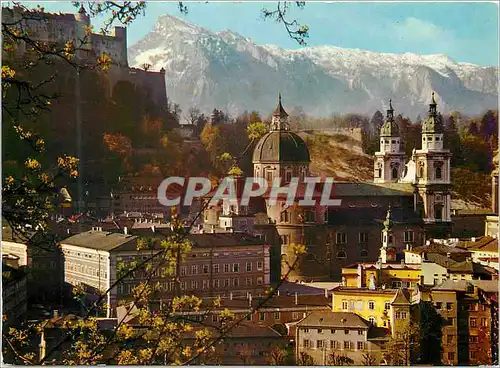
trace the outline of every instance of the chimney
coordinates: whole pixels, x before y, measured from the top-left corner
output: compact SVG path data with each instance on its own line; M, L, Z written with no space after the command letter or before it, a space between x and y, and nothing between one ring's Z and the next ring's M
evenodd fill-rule
M295 305L298 305L298 294L299 293L295 292Z
M123 229L125 235L128 235L128 229L129 228L125 227Z

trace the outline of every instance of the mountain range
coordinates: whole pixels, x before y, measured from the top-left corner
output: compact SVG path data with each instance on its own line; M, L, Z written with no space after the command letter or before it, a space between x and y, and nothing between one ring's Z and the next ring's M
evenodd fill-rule
M128 49L129 64L138 68L150 63L152 70L165 69L167 95L185 111L191 107L196 107L205 113L217 108L235 115L244 111L256 110L267 116L276 106L277 94L281 92L285 108L291 112L295 110L318 116L343 113L371 114L377 110L385 111L391 98L396 112L412 117L426 114L432 90L436 93L440 112L456 110L466 114L477 114L498 106L498 68L455 61L443 54L423 55L409 53L401 54L391 54L327 46L307 47L291 50L286 50L274 45L259 45L241 35L229 30L214 32L170 15L164 15L159 18L152 31Z

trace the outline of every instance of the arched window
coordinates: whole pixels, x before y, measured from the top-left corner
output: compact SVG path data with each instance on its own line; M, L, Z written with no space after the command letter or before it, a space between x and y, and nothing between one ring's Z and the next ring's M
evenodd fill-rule
M435 168L435 178L437 179L441 179L442 177L442 171L441 166L440 168L439 166Z
M398 171L396 167L393 167L392 170L392 179L397 179L398 177Z
M382 177L382 170L383 169L379 168L377 170L377 177L380 177L378 178Z
M442 221L442 213L443 209L441 205L435 205L434 209L435 213L435 219L440 221L441 219Z
M339 251L337 254L337 258L342 259L348 258L347 257L347 255L345 251L343 250Z
M424 174L424 168L425 167L421 166L419 172L419 177L422 178L423 178Z

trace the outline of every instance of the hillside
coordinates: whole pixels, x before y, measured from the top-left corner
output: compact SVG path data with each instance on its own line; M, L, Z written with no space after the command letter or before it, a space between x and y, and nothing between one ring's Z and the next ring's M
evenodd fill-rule
M304 132L300 135L307 141L311 156L311 170L315 175L332 177L339 181L368 181L373 180L373 160L372 156L362 153L361 140L354 134ZM490 208L491 194L491 179L489 175L475 172L465 168L452 168L452 182L453 186L452 203L452 209L467 209L472 210L482 208Z

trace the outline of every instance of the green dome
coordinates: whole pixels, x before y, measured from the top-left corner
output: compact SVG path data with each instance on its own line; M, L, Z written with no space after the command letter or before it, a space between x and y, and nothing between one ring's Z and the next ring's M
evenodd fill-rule
M428 116L424 122L422 124L422 133L443 133L443 127L442 122L440 116Z
M380 131L380 136L385 137L399 137L399 128L396 122L392 121L386 121L383 125Z
M310 162L310 156L308 148L303 139L298 135L290 131L278 130L280 131L272 131L268 133L259 140L253 154L253 163L258 163L263 162L267 163L290 162Z

